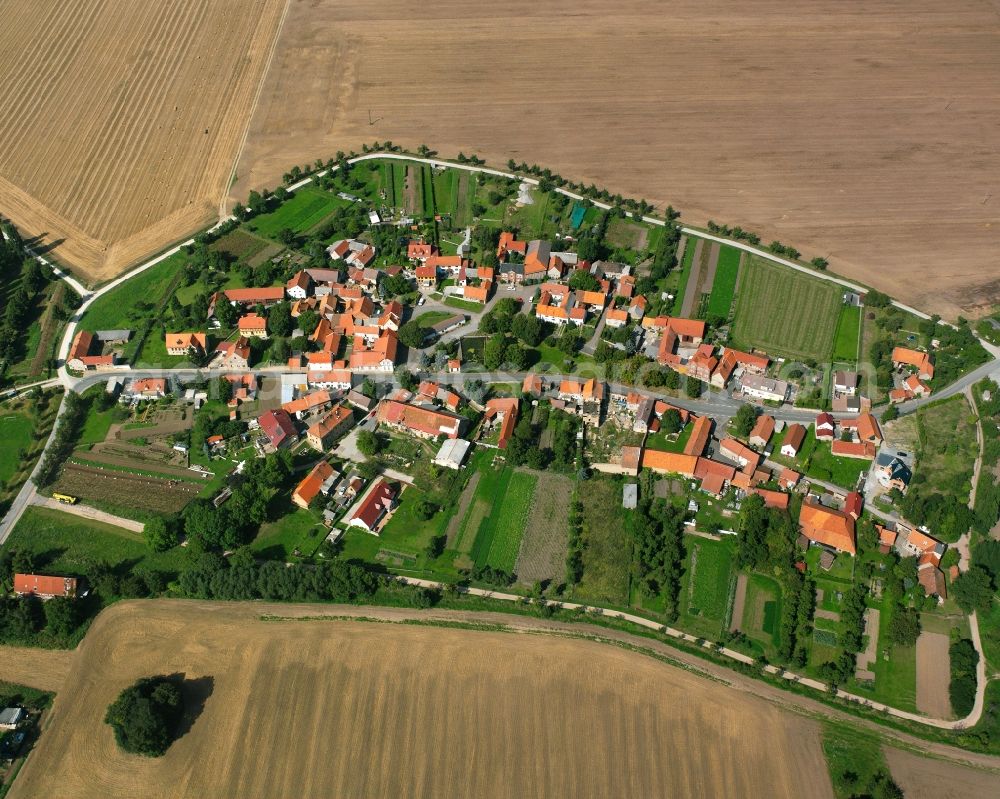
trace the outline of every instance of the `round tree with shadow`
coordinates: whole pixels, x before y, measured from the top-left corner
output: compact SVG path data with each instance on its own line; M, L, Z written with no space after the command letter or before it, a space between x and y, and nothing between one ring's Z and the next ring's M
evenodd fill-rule
M151 757L163 756L174 739L184 711L180 686L164 675L141 679L123 691L108 708L104 721L113 727L117 744L125 751Z

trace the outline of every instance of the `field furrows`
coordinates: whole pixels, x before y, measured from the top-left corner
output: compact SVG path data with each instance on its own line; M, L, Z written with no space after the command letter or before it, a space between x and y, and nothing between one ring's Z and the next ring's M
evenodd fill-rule
M343 621L260 621L260 614L289 610L275 605L155 601L118 604L100 616L74 657L73 669L55 704L48 727L14 785L11 797L53 795L70 783L77 797L268 796L713 796L830 797L816 723L781 712L777 707L643 656L595 642L503 633ZM179 672L206 685L203 711L162 759L125 756L115 746L110 728L98 721L111 699L136 676ZM291 615L330 613L329 606L297 606Z
M0 138L6 143L0 154L0 207L30 235L44 234L48 243L60 242L54 254L94 279L106 277L212 218L238 149L285 0L256 0L252 2L184 0L170 5L114 0L97 5L81 2L66 3L18 1L7 12L8 25L0 33L1 51L21 54L0 98Z

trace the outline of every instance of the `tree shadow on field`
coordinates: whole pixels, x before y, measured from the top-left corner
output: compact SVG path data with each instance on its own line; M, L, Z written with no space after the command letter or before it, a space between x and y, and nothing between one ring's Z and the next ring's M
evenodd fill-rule
M166 677L180 689L184 708L184 712L177 726L174 740L179 739L189 732L204 709L208 699L214 691L214 677L208 676L187 679L184 673L176 673Z

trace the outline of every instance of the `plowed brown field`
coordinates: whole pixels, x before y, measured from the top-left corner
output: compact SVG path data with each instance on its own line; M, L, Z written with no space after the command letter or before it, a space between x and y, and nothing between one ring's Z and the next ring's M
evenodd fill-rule
M875 0L871 2L754 0L737 4L720 0L619 0L497 0L486 5L462 0L384 0L293 0L254 118L232 197L244 201L249 188L274 184L289 167L386 138L413 148L423 142L447 156L475 151L497 166L512 158L549 167L569 178L675 206L694 224L711 218L746 227L800 248L806 256L827 255L834 269L945 316L1000 300L1000 155L995 133L1000 123L1000 16L991 0Z
M91 280L102 280L212 219L225 192L287 0L104 0L13 0L4 5L0 39L4 77L0 103L0 211L21 227L26 236L42 236L42 244L56 245L53 254Z
M73 672L55 702L49 726L16 781L11 796L58 796L71 784L75 797L239 796L243 797L384 796L543 796L832 797L816 725L765 702L641 655L599 643L555 637L348 621L258 621L267 606L161 601L118 604L98 618L76 655ZM121 754L101 717L114 696L139 675L181 671L189 678L213 678L213 688L189 731L159 760ZM285 606L296 613L331 611L325 607Z

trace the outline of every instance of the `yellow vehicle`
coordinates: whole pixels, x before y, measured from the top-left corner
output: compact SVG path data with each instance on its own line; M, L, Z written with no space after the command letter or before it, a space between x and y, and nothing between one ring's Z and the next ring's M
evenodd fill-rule
M76 497L68 495L57 493L53 493L52 497L61 503L73 505L78 501Z

